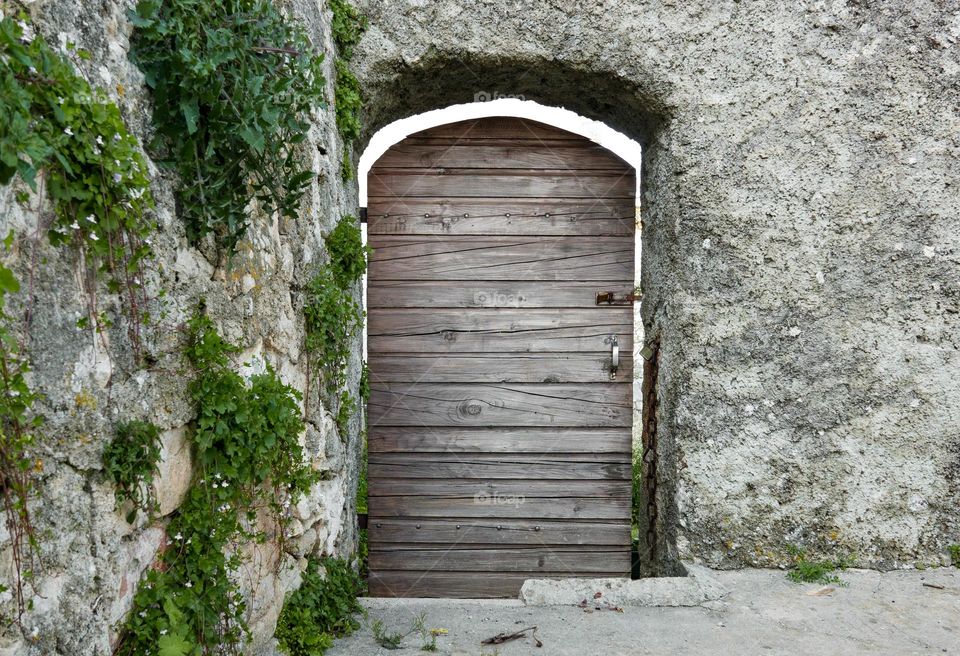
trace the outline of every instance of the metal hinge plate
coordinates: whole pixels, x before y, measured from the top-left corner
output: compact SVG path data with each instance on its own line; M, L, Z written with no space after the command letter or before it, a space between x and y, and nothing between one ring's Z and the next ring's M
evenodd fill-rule
M631 305L636 301L640 300L640 295L633 293L619 295L612 291L598 291L596 294L596 305L626 306Z

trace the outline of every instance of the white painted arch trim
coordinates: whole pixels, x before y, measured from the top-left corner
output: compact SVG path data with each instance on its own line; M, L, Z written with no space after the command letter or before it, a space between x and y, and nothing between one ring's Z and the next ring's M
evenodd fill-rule
M601 122L586 118L564 108L546 106L535 102L513 98L502 98L488 101L454 105L399 120L381 128L372 138L360 159L358 168L359 202L361 207L367 207L367 179L370 168L389 148L411 134L437 126L470 119L495 116L510 116L538 121L585 137L619 156L639 172L641 161L641 145Z

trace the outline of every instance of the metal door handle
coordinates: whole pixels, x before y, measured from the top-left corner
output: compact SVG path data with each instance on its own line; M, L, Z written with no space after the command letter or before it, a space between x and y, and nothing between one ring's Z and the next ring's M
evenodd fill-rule
M619 343L616 335L610 337L611 350L610 378L615 380L619 364Z

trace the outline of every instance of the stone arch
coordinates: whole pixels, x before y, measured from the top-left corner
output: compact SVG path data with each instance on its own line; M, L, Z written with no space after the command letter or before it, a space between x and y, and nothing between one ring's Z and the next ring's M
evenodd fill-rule
M465 62L463 58L453 53L432 52L429 56L413 64L398 60L367 61L360 75L365 94L364 127L359 145L361 151L377 130L399 119L455 104L474 102L478 93L500 93L532 100L544 105L566 108L588 118L600 121L638 142L646 149L655 147L655 138L670 115L668 107L655 95L635 82L603 69L580 67L558 61L485 57Z
M492 56L472 57L468 63L459 54L431 49L426 56L412 63L401 59L366 57L359 62L358 73L365 99L362 133L353 153L362 153L378 130L401 119L458 104L474 102L478 93L499 94L531 100L547 106L564 108L606 125L639 143L643 151L638 197L638 219L643 227L640 283L645 295L640 315L646 337L658 345L659 367L654 387L659 393L655 425L659 425L656 457L654 511L640 522L650 521L657 539L643 559L646 572L671 575L681 571L676 548L676 496L677 466L669 429L669 389L674 383L670 374L670 343L663 335L661 294L658 283L662 271L670 269L670 232L656 229L662 210L655 181L674 168L671 161L667 128L671 114L664 90L625 78L611 70L549 59ZM644 399L652 398L645 388Z

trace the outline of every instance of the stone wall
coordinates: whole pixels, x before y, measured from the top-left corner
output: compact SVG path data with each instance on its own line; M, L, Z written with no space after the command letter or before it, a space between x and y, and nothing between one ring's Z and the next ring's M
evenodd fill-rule
M155 487L163 517L177 508L191 480L191 463L185 437L194 413L185 391L189 370L181 354L184 341L182 325L202 298L222 335L243 349L240 359L252 371L269 361L285 382L302 391L306 386L300 290L325 255L323 237L344 214L357 214L355 187L342 184L340 173L342 146L337 135L332 106L316 112L305 154L318 178L304 201L299 221L281 221L258 216L232 263L212 261L188 242L174 206L175 175L149 162L159 230L152 240L158 257L149 275L149 292L167 291L156 311L157 325L144 331L148 367L134 367L124 330L110 330L103 340L75 324L87 309L79 282L80 263L74 251L43 245L37 253L30 349L33 365L32 384L45 398L38 410L47 417L36 455L43 461L34 513L42 555L32 610L23 617L25 640L11 627L0 638L0 654L108 655L116 635L114 628L129 609L139 578L165 540L163 520L130 526L114 507L114 490L103 474L102 453L118 420L149 419L164 430L161 475ZM255 639L248 653L273 653L272 634L285 593L297 586L306 554L352 555L356 543L354 499L359 453L359 417L354 417L347 435L339 435L330 415L312 412L303 440L312 464L325 477L296 508L291 538L281 552L275 542L243 547L251 556L239 573L244 590L250 591L249 618ZM151 99L139 70L127 60L132 27L125 14L132 4L116 0L40 0L27 4L37 31L57 46L72 42L92 53L85 71L91 82L111 92L133 133L146 143L151 132ZM51 212L51 204L32 196L26 209L14 201L14 188L0 188L0 233L13 229L22 237L34 233L40 212ZM285 7L303 21L315 46L326 52L327 80L333 80L327 4L299 1ZM27 278L32 252L24 240L7 259L23 281ZM349 383L355 392L360 368L359 342L350 368ZM117 303L101 290L100 302L111 312ZM4 553L4 579L9 581L10 554Z
M661 343L659 390L658 558L665 569L678 557L721 567L788 563L787 545L806 546L811 553L853 555L860 565L882 568L946 562L946 545L960 542L960 320L960 225L958 97L960 6L956 1L679 2L602 0L597 2L364 0L358 4L372 19L356 63L368 98L367 135L396 118L500 93L560 106L609 124L645 145L642 182L644 329Z

